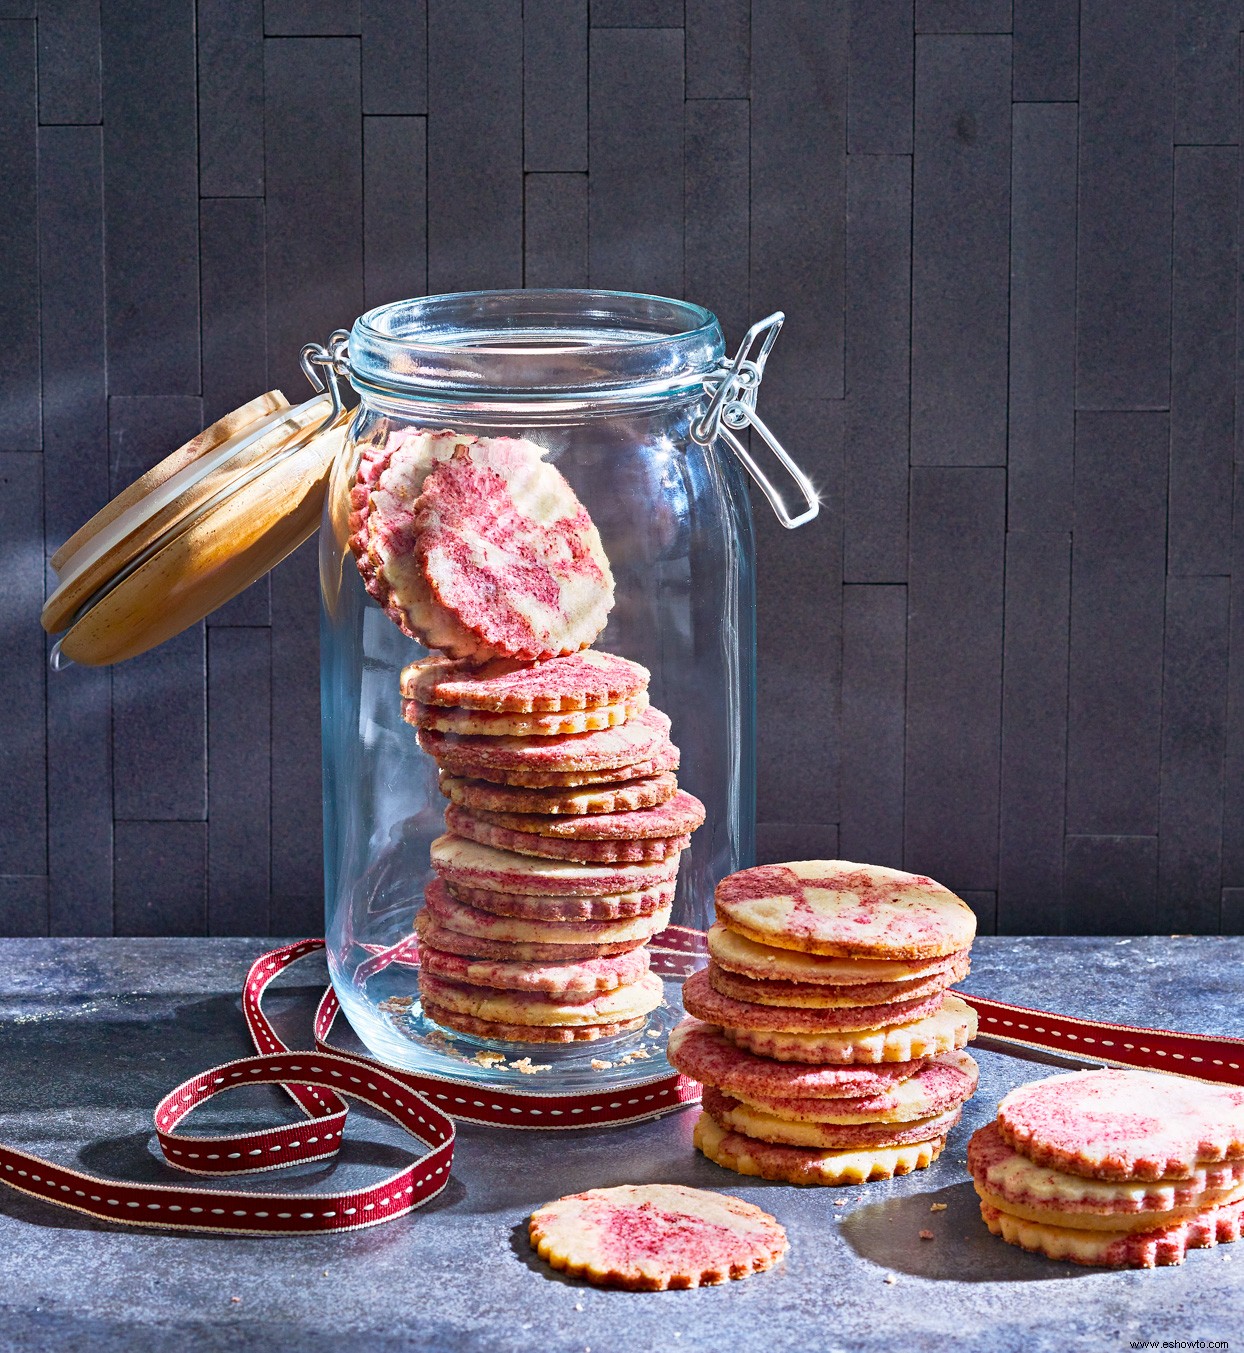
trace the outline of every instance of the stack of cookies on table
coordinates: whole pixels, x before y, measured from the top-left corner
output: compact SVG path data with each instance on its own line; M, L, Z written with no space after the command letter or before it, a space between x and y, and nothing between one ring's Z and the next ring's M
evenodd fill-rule
M669 739L670 720L648 705L646 668L615 655L589 649L537 663L498 658L477 667L438 657L407 666L401 677L404 717L418 729L419 744L439 765L448 831L431 845L434 878L416 925L421 955L420 993L426 1015L441 1025L480 1037L540 1043L589 1040L637 1029L663 999L663 981L650 970L646 944L670 919L681 852L704 819L704 806L677 785L678 750Z
M978 1081L976 1063L962 1050L976 1032L975 1013L947 988L967 975L976 918L964 902L927 877L843 861L806 861L748 869L725 878L716 889L717 921L708 934L709 964L684 983L683 1000L690 1017L669 1036L668 1059L678 1070L704 1084L703 1111L695 1130L694 1143L710 1160L742 1173L795 1183L834 1185L884 1179L928 1166L938 1155Z
M996 1121L979 1129L969 1142L968 1163L986 1226L1007 1242L1051 1258L1102 1267L1149 1267L1182 1263L1186 1250L1236 1241L1244 1224L1244 1088L1138 1071L1102 1070L1062 1075L1023 1085L1001 1100Z

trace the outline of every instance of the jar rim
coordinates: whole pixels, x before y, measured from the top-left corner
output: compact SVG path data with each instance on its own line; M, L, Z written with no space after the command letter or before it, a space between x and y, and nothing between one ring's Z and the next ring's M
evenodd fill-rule
M715 314L691 302L648 294L592 289L524 289L450 293L396 301L370 310L356 320L349 338L349 375L355 390L400 398L522 402L607 397L648 398L702 390L703 380L724 358L724 336Z

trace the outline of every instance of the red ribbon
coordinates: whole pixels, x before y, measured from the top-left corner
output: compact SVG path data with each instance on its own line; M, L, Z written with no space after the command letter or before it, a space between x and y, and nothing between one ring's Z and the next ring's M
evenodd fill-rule
M405 1215L437 1195L449 1180L456 1119L504 1127L565 1129L641 1121L700 1099L700 1086L686 1077L668 1072L622 1089L561 1096L481 1087L446 1077L392 1070L369 1058L333 1049L326 1043L340 1006L331 986L322 997L314 1020L316 1051L294 1051L281 1041L261 1006L270 981L301 959L325 946L314 938L265 953L250 967L243 991L244 1015L258 1054L219 1065L182 1083L161 1100L155 1111L156 1134L168 1165L187 1173L229 1175L260 1173L335 1156L342 1139L350 1098L378 1108L428 1149L381 1183L344 1193L265 1194L127 1183L84 1174L0 1143L0 1180L17 1191L104 1221L175 1230L272 1235L354 1230ZM1009 1046L1058 1052L1089 1061L1179 1073L1217 1082L1244 1085L1244 1040L1155 1030L1074 1018L960 993L978 1013L981 1035ZM295 1100L306 1120L292 1125L217 1137L185 1136L176 1129L195 1108L229 1089L256 1083L278 1084ZM651 946L654 970L683 976L698 966L706 948L703 932L671 926ZM392 963L417 968L417 947L408 939L388 949L377 949L365 966L370 974Z

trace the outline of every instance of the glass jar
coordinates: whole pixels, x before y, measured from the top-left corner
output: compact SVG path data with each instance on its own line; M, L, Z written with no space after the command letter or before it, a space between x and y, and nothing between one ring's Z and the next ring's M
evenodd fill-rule
M435 762L422 752L402 715L398 673L427 652L397 628L365 591L348 544L350 492L361 452L405 428L525 438L540 445L577 494L599 531L616 582L616 603L595 647L639 662L651 671L650 701L672 719L671 738L681 750L680 785L703 801L708 816L682 857L672 923L701 930L710 923L715 882L754 861L755 669L753 540L744 465L770 489L731 427L758 423L754 393L781 316L756 327L745 347L764 337L756 359L725 363L723 336L716 317L696 305L656 297L592 291L471 292L399 302L367 313L325 349L304 349L304 363L347 376L361 400L329 481L320 536L326 931L330 972L344 1012L368 1050L392 1065L489 1083L514 1072L475 1061L484 1042L439 1030L422 1016L410 959L412 924L430 875L429 844L445 830ZM551 1075L525 1078L524 1089L607 1088L592 1060L615 1060L612 1084L648 1077L664 1066L662 1036L682 1014L676 978L644 1030L602 1042L525 1048ZM615 1061L633 1042L647 1053L619 1069ZM817 510L811 488L789 462L809 502L801 521Z

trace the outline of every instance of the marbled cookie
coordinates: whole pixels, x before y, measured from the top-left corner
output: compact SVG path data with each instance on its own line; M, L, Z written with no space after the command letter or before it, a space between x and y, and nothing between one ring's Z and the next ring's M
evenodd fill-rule
M913 1001L937 994L968 974L970 965L966 956L954 966L935 976L906 982L859 984L843 986L748 978L722 968L712 961L708 969L712 986L720 994L741 1001L768 1005L809 1009L864 1006Z
M921 1060L864 1065L818 1065L792 1061L782 1062L744 1050L731 1042L719 1028L688 1017L668 1035L667 1058L676 1069L695 1080L721 1088L735 1097L763 1102L765 1097L790 1100L884 1099L930 1063Z
M541 1044L594 1041L640 1030L646 1022L646 1016L628 1021L594 1025L571 1025L549 1026L521 1025L489 1021L443 1008L425 999L421 1002L425 1015L439 1025L477 1038L502 1043L534 1043Z
M958 997L947 994L936 1012L906 1024L849 1032L796 1033L724 1028L723 1033L738 1046L760 1055L784 1061L830 1064L864 1064L888 1062L909 1062L962 1048L977 1034L976 1012Z
M650 958L646 949L639 948L611 957L601 957L565 964L470 958L421 945L420 972L447 981L493 989L543 993L564 1000L586 1000L637 981L650 970Z
M654 806L631 810L586 815L554 816L532 813L500 812L476 808L466 809L479 821L511 831L578 841L632 841L645 839L678 837L695 831L705 821L705 807L699 800L684 790L678 790L666 801Z
M667 715L650 707L626 723L608 729L561 735L512 737L443 733L430 729L418 729L418 744L446 770L456 775L489 779L518 772L592 772L616 770L661 757L669 747L670 722Z
M677 793L677 779L671 772L603 785L535 788L497 784L485 780L461 778L441 773L438 786L447 799L477 813L481 810L497 813L560 816L624 813L665 803Z
M445 824L451 834L497 849L547 859L606 864L619 862L636 863L676 860L690 842L690 833L675 836L621 840L566 839L562 837L512 830L494 825L467 809L451 803L445 811Z
M678 857L657 862L623 863L590 863L544 859L510 852L448 834L434 840L430 849L432 865L447 882L519 895L574 896L602 896L644 891L675 881L678 868Z
M894 984L940 977L967 962L970 953L967 948L946 956L932 959L892 960L825 956L780 948L750 940L718 921L709 929L707 939L709 953L719 967L753 979L782 980L804 984L826 984L832 986Z
M959 1122L961 1107L913 1121L847 1124L783 1118L730 1097L712 1087L704 1087L703 1110L722 1126L755 1140L780 1145L833 1150L848 1150L913 1145L945 1135Z
M943 957L969 947L975 933L975 916L967 904L930 878L881 867L834 860L759 866L730 875L718 884L715 893L718 919L747 938L777 947L825 955L882 959L929 959Z
M421 971L419 982L421 997L441 1010L490 1022L526 1026L587 1025L626 1022L645 1016L662 1003L664 992L662 980L657 974L646 972L632 983L583 1000L560 1000L554 995L541 992L498 990L449 981Z
M646 937L605 943L587 941L575 944L501 941L463 934L443 926L426 908L415 917L414 931L421 947L426 945L439 951L471 958L490 958L504 961L570 963L626 953L640 948L646 941Z
M415 558L437 602L494 654L523 659L542 659L588 647L604 627L615 596L609 563L595 525L563 476L543 458L543 449L525 440L502 437L479 439L456 446L448 459L437 461L425 479L414 509Z
M998 1123L1001 1139L1034 1162L1090 1178L1150 1180L1189 1178L1207 1163L1244 1157L1244 1089L1144 1071L1105 1069L1051 1077L1013 1089L999 1104Z
M944 1000L941 992L915 1000L873 1006L821 1008L813 1009L755 1004L726 997L713 988L709 969L702 969L687 979L683 988L683 1001L687 1012L702 1021L735 1030L815 1035L848 1031L884 1029L889 1026L907 1026L939 1011Z
M404 667L400 680L401 696L429 705L441 705L496 712L521 713L591 709L621 703L647 689L651 675L642 665L596 649L588 649L536 663L500 657L479 665L472 665L436 655Z
M709 1160L738 1173L781 1182L804 1185L841 1186L890 1179L928 1166L937 1159L945 1145L945 1137L911 1145L835 1150L788 1146L761 1142L719 1125L707 1112L702 1112L694 1130L693 1143Z
M610 785L676 771L680 763L680 750L667 740L646 759L609 768L583 768L566 771L476 765L469 769L459 769L453 753L446 753L442 758L442 773L449 773L518 788L549 788L572 789Z
M586 710L517 714L425 705L413 700L402 700L403 719L416 728L458 735L481 736L519 736L576 734L614 727L638 716L647 708L647 694L641 693L625 702Z
M770 1268L788 1248L785 1233L773 1217L743 1200L680 1185L646 1184L597 1189L561 1198L538 1209L530 1218L529 1233L533 1247L552 1267L601 1286L638 1290L681 1289L724 1282Z
M459 884L447 884L450 894L462 903L498 915L525 918L540 921L600 921L650 915L673 904L677 883L670 881L647 890L596 897L552 897L536 895L515 895Z
M546 921L499 915L468 906L452 896L442 880L434 879L425 888L425 907L440 925L464 935L497 941L524 943L583 945L646 940L667 926L670 918L670 908L664 908L648 915L595 922L587 921Z

